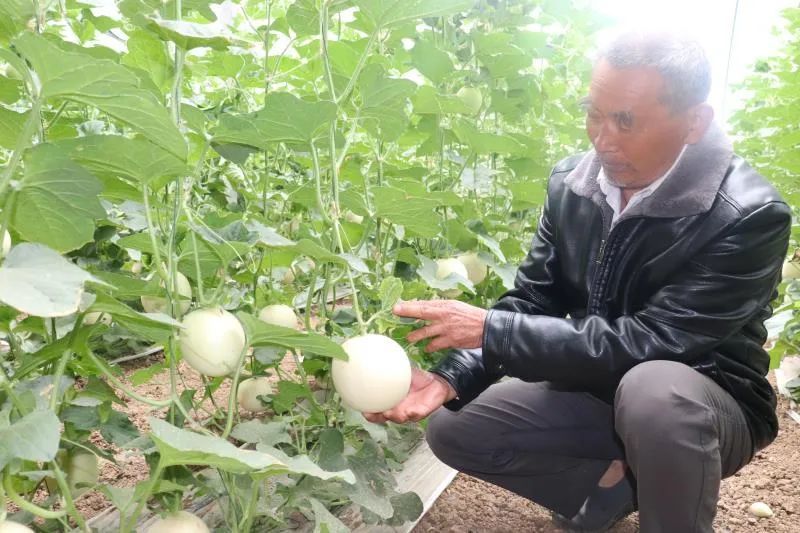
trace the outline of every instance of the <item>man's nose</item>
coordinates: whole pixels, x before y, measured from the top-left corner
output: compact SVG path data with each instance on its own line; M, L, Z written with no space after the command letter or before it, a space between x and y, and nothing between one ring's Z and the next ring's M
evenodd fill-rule
M616 128L606 122L600 125L596 132L593 142L595 148L597 152L614 152L618 150L617 141L617 135Z

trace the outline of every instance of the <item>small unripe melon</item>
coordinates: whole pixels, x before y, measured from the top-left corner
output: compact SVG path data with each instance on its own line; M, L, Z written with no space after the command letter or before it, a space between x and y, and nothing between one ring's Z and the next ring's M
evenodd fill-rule
M186 277L181 273L177 271L177 287L180 301L179 306L182 313L186 313L191 305L192 292L190 283ZM162 313L169 314L168 301L166 298L149 296L141 296L141 303L144 310L149 313ZM163 280L159 285L164 288L165 284Z
M437 260L437 268L436 277L439 279L445 279L452 274L456 274L465 279L469 279L467 268L462 262L455 258ZM456 298L463 293L459 288L454 288L440 291L441 295L446 298Z
M3 520L5 521L0 522L0 533L34 533L34 531L28 527L22 524L8 520Z
M479 254L473 252L473 253L464 254L459 256L458 260L463 263L466 268L468 275L468 279L475 285L477 285L485 279L488 273L488 265L477 255Z
M180 511L161 519L147 529L147 533L211 533L206 524L197 516L186 511Z
M257 397L269 395L273 393L272 385L267 377L256 377L244 380L239 385L237 392L237 399L240 406L244 409L255 413L266 411L267 407Z
M298 318L293 309L287 305L279 304L274 304L263 307L259 313L259 319L267 323L293 329L298 329Z
M782 280L792 280L800 278L800 262L793 262L787 261L783 263L782 274Z

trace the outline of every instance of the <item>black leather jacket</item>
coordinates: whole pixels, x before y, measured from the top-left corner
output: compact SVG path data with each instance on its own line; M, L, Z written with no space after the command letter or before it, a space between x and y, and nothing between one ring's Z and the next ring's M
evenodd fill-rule
M529 253L517 272L515 286L490 309L484 327L482 349L452 351L433 370L452 385L459 396L445 406L456 411L505 374L527 381L557 381L587 391L611 403L621 377L635 365L652 359L682 361L716 381L738 401L745 413L756 450L767 446L777 435L776 396L766 377L770 359L762 347L767 337L763 323L771 314L770 301L774 298L790 236L791 211L771 185L738 156L734 156L729 142L717 127L712 127L699 144L689 146L671 173L649 198L628 208L611 228L612 212L596 180L600 164L593 152L559 162L550 176L546 203Z

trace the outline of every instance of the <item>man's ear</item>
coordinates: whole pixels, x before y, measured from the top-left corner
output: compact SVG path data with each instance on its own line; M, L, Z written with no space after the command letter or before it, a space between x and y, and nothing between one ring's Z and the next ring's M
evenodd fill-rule
M688 111L689 117L689 121L688 128L685 140L685 144L696 144L703 137L714 118L714 112L712 107L706 103L702 103L694 106Z

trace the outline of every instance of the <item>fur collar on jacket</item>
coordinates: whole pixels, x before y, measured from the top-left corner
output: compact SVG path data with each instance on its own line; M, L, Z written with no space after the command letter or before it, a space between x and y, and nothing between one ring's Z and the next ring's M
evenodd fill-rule
M654 193L639 203L624 211L622 216L677 217L691 216L705 212L710 209L731 162L733 154L732 143L715 121L698 143L688 146L680 161ZM595 151L591 150L583 156L577 165L567 176L564 183L577 195L592 199L597 204L604 207L605 199L597 181L597 176L600 169L600 161Z

